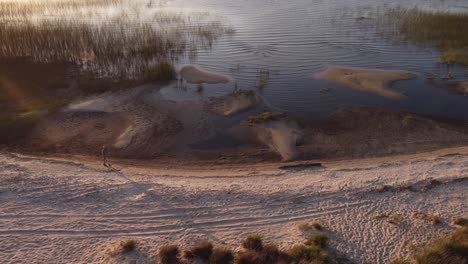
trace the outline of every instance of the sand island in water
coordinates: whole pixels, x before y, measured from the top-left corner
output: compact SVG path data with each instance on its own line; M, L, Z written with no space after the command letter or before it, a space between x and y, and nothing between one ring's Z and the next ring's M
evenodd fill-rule
M358 68L336 67L319 74L320 79L335 82L359 90L373 93L385 97L397 99L404 96L400 93L390 89L392 83L399 80L406 80L415 78L417 76L415 72L396 70L386 70L364 69Z

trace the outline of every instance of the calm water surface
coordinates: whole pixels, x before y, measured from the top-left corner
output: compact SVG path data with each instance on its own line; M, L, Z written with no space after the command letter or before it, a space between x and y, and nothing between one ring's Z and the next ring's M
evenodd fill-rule
M464 0L295 0L286 1L274 0L169 0L160 6L151 0L134 0L122 5L91 7L67 10L62 16L72 21L101 24L115 22L122 10L132 10L130 17L122 15L123 20L135 21L135 27L151 23L152 12L159 9L181 13L209 14L222 17L222 21L234 29L233 34L225 34L214 40L210 48L200 48L195 56L184 55L177 62L177 67L189 63L197 64L209 70L232 76L235 82L218 85L204 85L202 93L197 92L198 88L192 84L182 89L173 81L161 91L166 97L178 100L196 100L230 93L235 87L258 90L271 106L279 110L319 118L323 118L338 108L352 106L378 106L390 109L404 110L442 117L468 119L468 98L448 91L441 81L431 82L426 79L427 74L434 71L441 75L447 71L446 66L437 64L440 51L385 37L378 27L382 12L388 8L400 6L407 8L417 7L423 9L456 12L468 12L468 3ZM317 74L333 66L343 66L414 71L418 73L418 79L396 82L393 88L406 95L405 99L390 99L316 79ZM19 82L37 74L17 65L14 71L8 64L2 70L13 71ZM467 74L462 66L455 66L453 72L457 81L468 79ZM53 9L43 13L35 13L33 19L38 19L56 16ZM331 92L320 92L325 87ZM109 20L107 16L114 16L114 20ZM84 85L74 84L80 88ZM64 94L69 93L62 89Z
M207 69L234 76L240 88L255 89L258 85L260 77L267 72L269 77L260 92L272 105L284 111L305 114L309 116L323 117L341 106L380 106L391 109L400 109L442 117L459 118L464 119L468 118L468 98L452 93L441 87L441 83L434 83L426 80L426 74L434 71L442 74L447 71L445 66L436 64L440 52L434 49L419 47L412 44L385 38L375 27L379 10L399 6L411 8L416 6L423 9L457 12L468 12L468 3L462 0L438 1L417 0L413 1L337 0L305 0L283 1L268 0L240 1L206 0L175 0L169 2L167 8L187 11L196 10L207 10L224 16L228 22L232 24L236 32L217 41L211 49L200 51L196 58L186 59L180 63L196 63ZM332 66L345 66L416 71L419 75L418 79L396 82L393 88L408 96L404 99L396 100L354 90L314 78L317 74ZM234 83L224 85L206 85L203 95L197 93L195 87L184 90L169 87L163 91L173 98L193 98L224 94L232 91ZM455 67L454 72L457 81L468 78L462 67ZM332 88L330 93L321 93L320 88Z

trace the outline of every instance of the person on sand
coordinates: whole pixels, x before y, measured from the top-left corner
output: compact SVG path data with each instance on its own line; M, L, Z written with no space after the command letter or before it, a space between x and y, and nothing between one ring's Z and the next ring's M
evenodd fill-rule
M112 165L108 162L108 149L106 145L103 145L101 153L103 160L103 164L106 168L111 169L113 169Z

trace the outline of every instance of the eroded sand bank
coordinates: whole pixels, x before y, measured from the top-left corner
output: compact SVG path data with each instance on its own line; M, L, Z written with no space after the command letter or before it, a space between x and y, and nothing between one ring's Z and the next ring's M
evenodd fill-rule
M403 98L404 96L398 92L390 89L393 82L400 80L412 79L416 77L416 73L408 71L396 71L386 70L366 69L342 67L334 67L320 74L319 77L324 80L335 82L359 90L369 92L382 96L395 99Z

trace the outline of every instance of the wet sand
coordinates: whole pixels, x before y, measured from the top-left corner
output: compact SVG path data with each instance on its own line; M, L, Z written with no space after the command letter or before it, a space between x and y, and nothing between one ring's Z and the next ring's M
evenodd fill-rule
M468 126L466 122L453 120L440 120L425 116L410 113L373 108L350 108L338 110L326 120L319 120L289 117L287 122L274 122L253 126L245 120L235 120L227 129L219 130L216 125L217 115L213 115L206 106L195 103L185 103L181 105L177 103L158 99L157 104L145 105L138 103L138 111L120 112L91 111L59 112L41 123L24 142L22 149L34 152L79 154L99 156L102 145L112 146L110 153L113 157L167 161L172 160L191 162L236 164L266 162L277 162L283 160L349 159L425 152L450 147L468 146ZM220 134L236 140L236 145L229 147L198 149L191 146ZM166 103L167 107L159 108Z
M342 84L351 88L376 94L382 96L394 99L400 99L404 97L403 95L395 91L391 90L391 84L396 81L412 79L416 77L416 73L408 71L393 71L387 70L365 69L356 68L336 67L328 70L319 75L321 79Z

